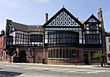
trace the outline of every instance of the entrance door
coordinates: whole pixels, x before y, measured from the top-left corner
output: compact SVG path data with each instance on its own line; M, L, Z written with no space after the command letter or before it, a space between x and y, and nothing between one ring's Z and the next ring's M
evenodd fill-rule
M84 53L84 62L86 65L89 64L88 57L88 53Z
M19 54L19 61L22 62L26 62L26 52L24 51L20 51Z

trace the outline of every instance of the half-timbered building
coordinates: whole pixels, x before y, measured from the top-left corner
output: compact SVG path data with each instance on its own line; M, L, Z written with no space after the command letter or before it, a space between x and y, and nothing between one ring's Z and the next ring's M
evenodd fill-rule
M75 63L77 58L77 62L80 63L84 63L88 64L98 62L101 60L96 60L93 58L93 54L97 51L102 51L104 52L105 50L103 46L104 46L105 41L101 41L105 39L103 35L104 31L102 12L100 8L98 14L98 19L92 14L87 20L83 21L81 21L76 18L66 9L64 8L60 9L55 15L48 20L48 15L46 12L46 23L43 25L37 26L39 25L32 25L34 26L26 25L14 22L10 20L7 20L6 31L6 49L9 51L10 55L14 57L14 61L31 62L35 62L40 63L38 62L49 63Z

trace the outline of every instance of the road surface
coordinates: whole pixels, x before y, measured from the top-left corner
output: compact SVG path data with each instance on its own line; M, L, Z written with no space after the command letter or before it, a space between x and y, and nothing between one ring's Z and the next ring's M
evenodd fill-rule
M44 65L36 64L38 65L24 64L26 63L22 64L18 63L20 64L13 63L15 64L11 63L0 63L0 77L110 77L110 69L101 69L97 68L99 69L95 68L82 68L66 67L54 66Z

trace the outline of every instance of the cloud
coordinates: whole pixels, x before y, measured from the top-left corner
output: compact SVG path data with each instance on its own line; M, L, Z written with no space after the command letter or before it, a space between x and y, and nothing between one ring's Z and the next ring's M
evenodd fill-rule
M13 1L7 0L0 0L0 6L4 6L14 8L27 8L16 1L18 0L11 0Z
M34 1L43 3L44 2L49 2L51 0L32 0Z

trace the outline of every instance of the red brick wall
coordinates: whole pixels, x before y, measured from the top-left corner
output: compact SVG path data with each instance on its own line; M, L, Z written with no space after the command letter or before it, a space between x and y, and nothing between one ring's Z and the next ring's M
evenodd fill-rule
M22 47L18 48L19 53L22 49L23 50L26 52L26 61L30 63L35 63L33 62L38 63L45 63L43 62L48 63L75 63L76 59L76 58L48 58L48 50L55 49L65 49L74 50L78 50L79 52L79 58L77 58L77 61L79 63L84 63L84 53L87 52L88 54L88 60L89 64L96 63L100 62L102 60L92 60L91 57L91 52L98 51L102 49L100 48L83 48L69 47L60 47L46 48L31 47L26 48L28 47L23 47L21 48ZM34 56L36 57L33 57Z
M30 63L35 63L33 62L38 63L42 63L43 59L43 48L38 48L36 47L37 48L33 47L28 48L24 47L23 48L19 48L19 52L22 50L26 52L26 61Z
M7 55L5 50L3 50L4 39L4 35L0 37L0 61L9 61L8 57L7 59L6 56Z
M3 42L4 36L1 36L0 39L0 60L4 59L3 58Z
M51 48L47 48L49 49L45 51L47 51L53 49L65 49L74 50L78 50L79 52L79 58L77 58L77 61L79 63L84 63L84 52L87 52L88 54L88 60L89 64L95 63L99 63L102 61L100 60L102 59L96 60L91 59L91 52L102 50L101 48L82 48L68 47L55 47ZM47 59L48 61L46 62L51 63L75 63L76 59L76 58L49 58ZM46 56L48 57L48 52L46 52L47 54Z

